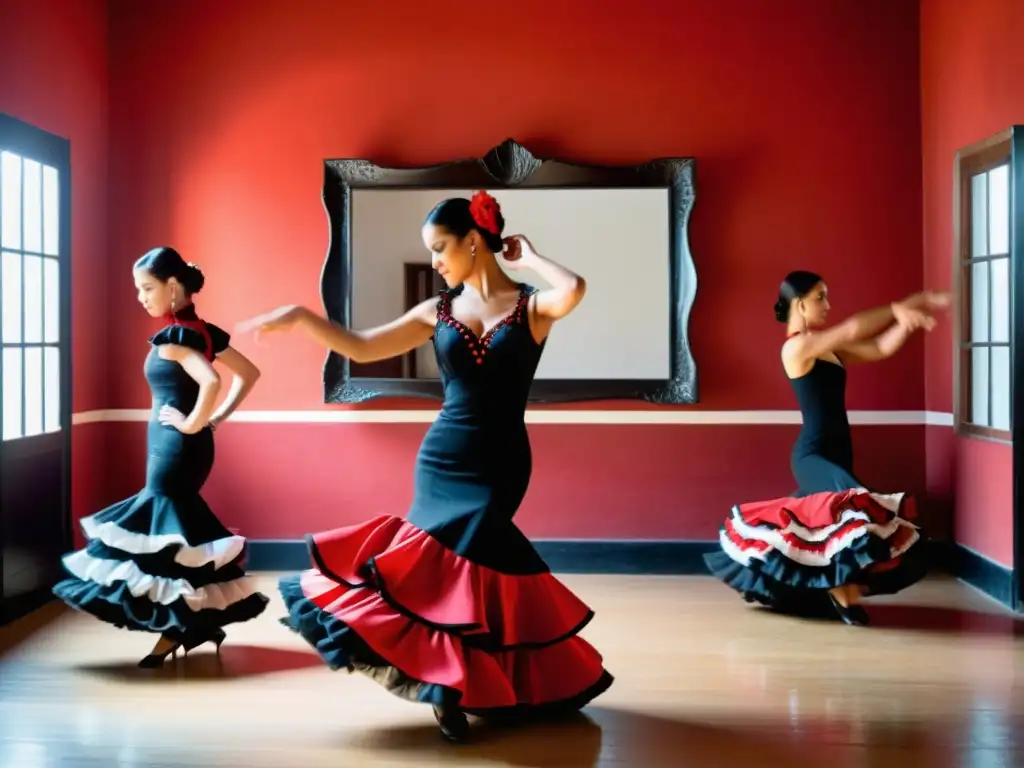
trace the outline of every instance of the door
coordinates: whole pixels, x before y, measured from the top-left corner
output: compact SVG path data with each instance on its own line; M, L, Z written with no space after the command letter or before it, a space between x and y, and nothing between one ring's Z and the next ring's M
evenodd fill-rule
M427 299L438 295L446 286L442 278L429 263L404 263L405 294L405 311L408 311ZM432 342L428 342L406 354L403 374L403 378L416 379L438 379L439 374Z
M60 556L70 548L70 439L71 417L70 293L70 142L0 113L0 437L0 623L7 622L35 608L49 597L50 589L60 577Z

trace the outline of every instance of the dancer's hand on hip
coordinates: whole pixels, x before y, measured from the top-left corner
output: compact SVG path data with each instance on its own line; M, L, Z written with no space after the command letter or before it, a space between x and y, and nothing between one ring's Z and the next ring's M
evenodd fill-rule
M236 333L245 333L254 332L258 334L291 330L307 311L305 307L297 305L285 305L269 312L238 323L236 327Z
M194 434L200 430L193 424L192 424L186 416L177 409L169 405L165 405L161 407L158 416L159 422L165 426L169 426L184 434Z

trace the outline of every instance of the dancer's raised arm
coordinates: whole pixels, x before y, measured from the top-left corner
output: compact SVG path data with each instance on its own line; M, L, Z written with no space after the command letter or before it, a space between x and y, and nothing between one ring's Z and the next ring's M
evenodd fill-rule
M922 328L930 331L935 322L932 313L948 308L951 300L948 293L926 291L913 294L900 301L858 313L835 325L820 331L811 329L825 324L830 309L827 286L819 276L808 272L793 272L783 282L775 308L776 319L786 324L789 338L783 346L782 355L788 374L792 377L804 374L815 359L833 355L842 357L845 351L851 361L880 359L895 353L913 331ZM895 322L896 326L887 330Z
M504 239L506 250L503 254L502 263L511 270L532 269L552 286L536 292L530 301L531 328L538 341L546 338L554 322L565 317L576 308L586 294L586 282L584 278L552 260L537 253L529 239L523 235L514 235Z

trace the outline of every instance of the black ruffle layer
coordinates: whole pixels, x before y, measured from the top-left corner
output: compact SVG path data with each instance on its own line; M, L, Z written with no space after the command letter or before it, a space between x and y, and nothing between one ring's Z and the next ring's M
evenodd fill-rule
M182 597L166 605L132 595L126 583L122 582L107 586L75 578L68 578L54 586L54 594L75 609L89 613L103 621L119 628L162 634L173 640L182 640L190 637L207 635L217 628L249 620L261 614L269 601L265 594L255 593L222 609L203 609L195 612Z

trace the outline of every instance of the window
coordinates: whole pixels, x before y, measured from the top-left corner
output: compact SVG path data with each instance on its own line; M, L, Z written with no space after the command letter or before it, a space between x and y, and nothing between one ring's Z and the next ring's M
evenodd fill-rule
M955 188L956 197L955 217L957 310L956 331L956 424L959 433L1007 441L1011 439L1012 298L1011 281L1011 132L1005 132L957 153Z
M0 350L0 388L2 439L8 441L61 430L60 272L60 176L56 168L11 151L0 151Z

